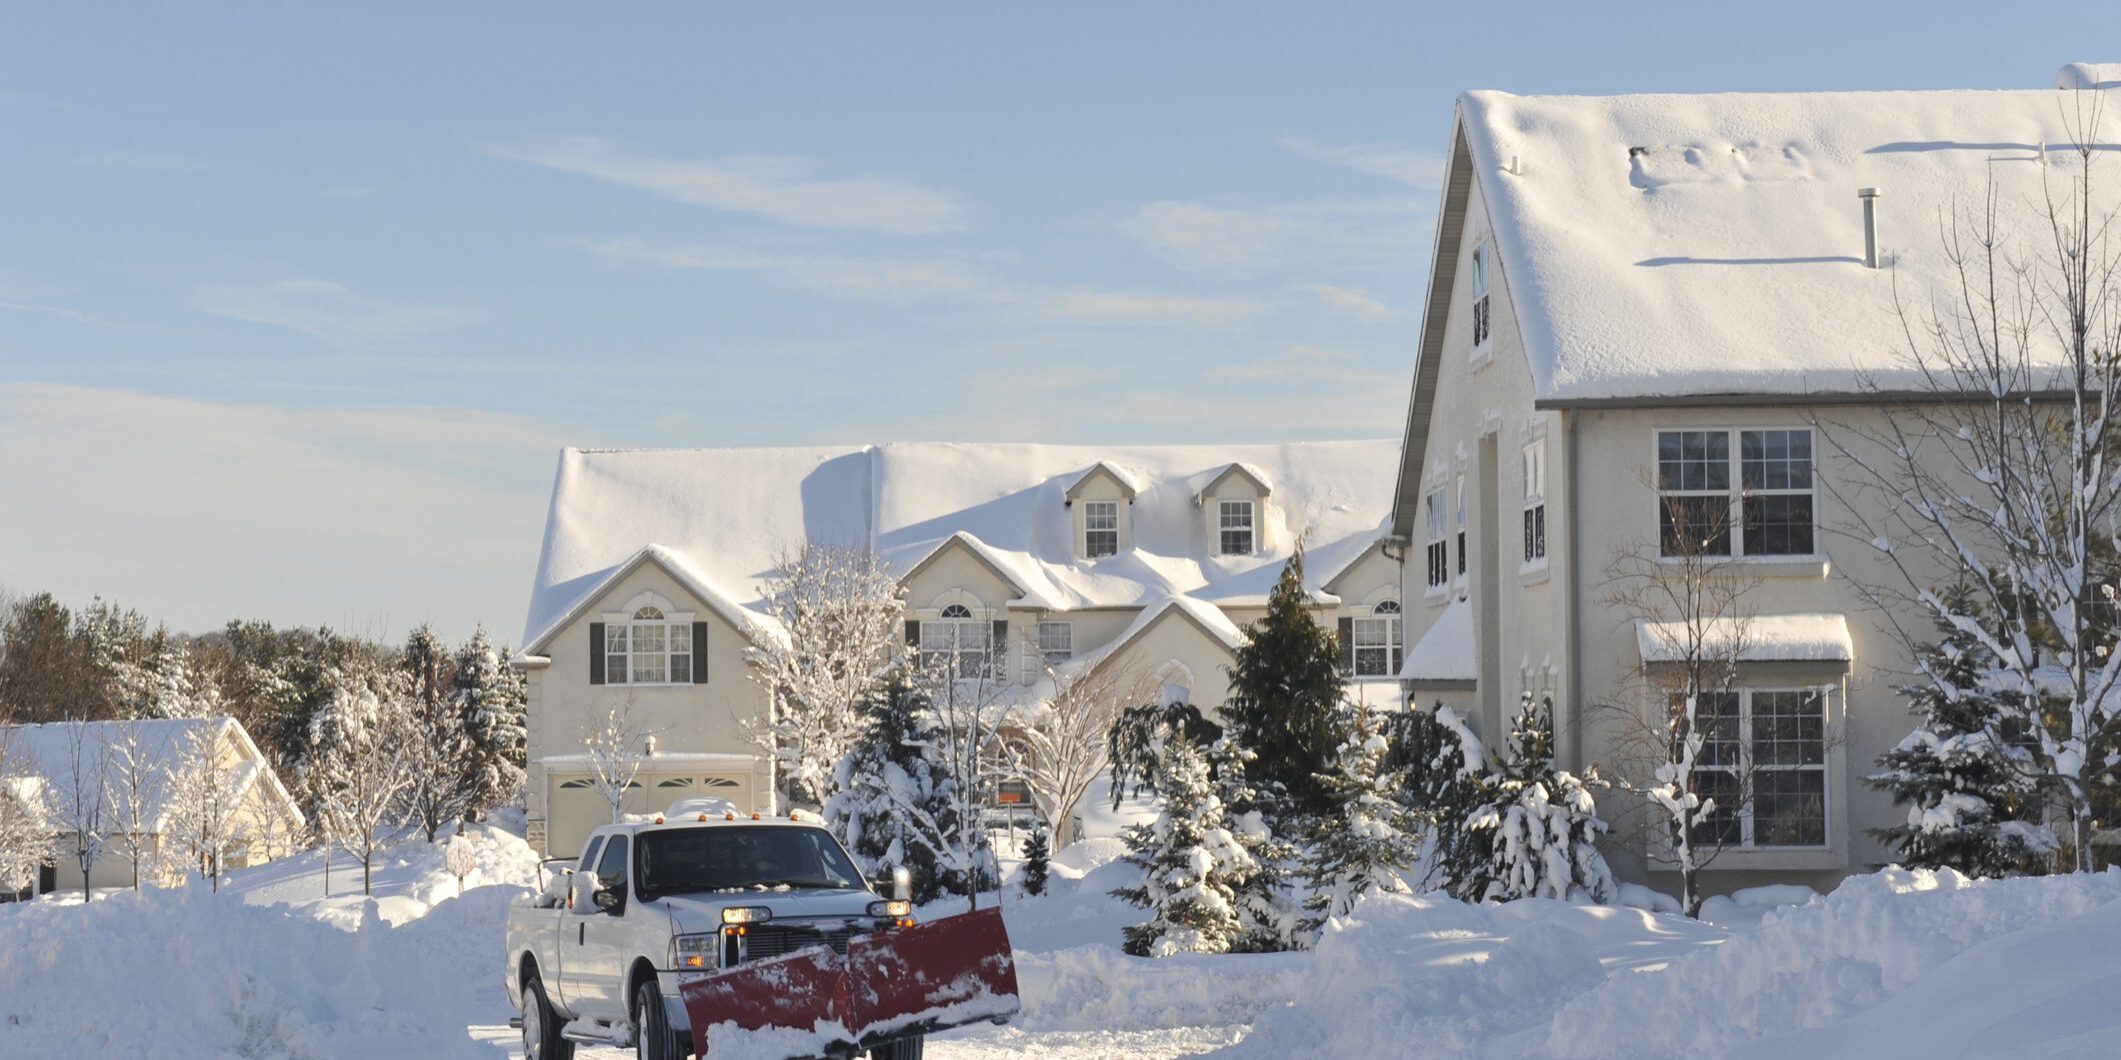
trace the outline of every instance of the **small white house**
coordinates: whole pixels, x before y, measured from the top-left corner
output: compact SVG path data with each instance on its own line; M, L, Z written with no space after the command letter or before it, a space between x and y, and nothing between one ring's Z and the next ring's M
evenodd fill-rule
M139 748L143 814L141 883L159 883L175 872L160 855L171 844L170 832L182 824L175 818L169 779L184 767L198 740L212 746L214 766L223 772L234 840L221 857L224 869L261 863L286 851L302 833L305 816L241 724L226 716L194 719L151 719L0 726L0 744L10 747L11 767L27 766L54 805L64 804L76 789L77 741L83 792L94 792L100 770L104 792L103 830L108 836L123 829L117 746L131 739ZM90 887L126 887L133 882L134 867L115 840L107 840L86 881ZM81 871L71 855L75 845L71 830L60 836L57 862L41 873L37 893L81 889Z

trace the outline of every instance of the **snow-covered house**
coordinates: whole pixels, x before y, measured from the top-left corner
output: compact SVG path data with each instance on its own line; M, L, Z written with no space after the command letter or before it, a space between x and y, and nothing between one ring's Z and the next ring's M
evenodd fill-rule
M162 856L174 850L172 832L187 825L174 777L194 764L193 748L209 747L221 782L215 787L228 808L223 868L255 865L292 849L305 827L302 810L241 724L229 716L203 718L78 722L0 726L0 744L9 748L10 768L22 768L40 780L50 803L57 807L70 802L78 791L84 799L95 798L101 781L103 849L87 876L90 887L126 887L133 883L134 866L115 836L125 829L128 778L137 775L140 786L142 883L156 883L185 870L180 860ZM74 831L61 835L59 860L42 874L37 891L78 890L82 884L80 868L72 858ZM124 768L128 747L136 769Z
M527 800L532 842L553 853L571 852L609 812L590 775L583 737L616 703L631 698L655 740L628 807L657 809L686 794L711 794L764 810L771 800L772 781L743 728L766 713L767 697L745 658L746 647L779 633L766 613L763 588L776 560L810 541L871 548L897 576L905 592L908 642L984 654L997 678L1034 696L1046 663L1125 664L1151 676L1168 695L1219 708L1241 628L1264 613L1266 594L1300 541L1321 620L1343 630L1357 679L1382 702L1397 703L1398 561L1382 542L1393 446L1379 442L1162 447L925 444L822 448L562 452L518 665L529 674Z
M1822 884L1889 858L1866 830L1905 819L1864 777L1914 723L1895 687L1913 667L1859 587L1892 583L1875 544L1836 534L1853 523L1848 505L1889 502L1834 488L1837 456L1824 430L1882 425L1887 403L1928 396L1912 376L1895 293L1922 309L1955 278L1940 239L1940 220L1955 208L1978 208L1991 179L2008 205L2039 201L2044 180L2067 180L2079 103L2101 95L2110 119L2121 103L2115 69L2076 66L2049 90L1532 97L1477 90L1459 98L1390 527L1418 561L1405 564L1405 682L1411 700L1461 707L1492 740L1523 692L1554 697L1562 765L1616 767L1629 724L1649 710L1647 675L1672 664L1654 617L1620 599L1619 566L1669 570L1673 520L1718 520L1726 529L1705 540L1722 569L1748 579L1746 638L1722 753L1759 780L1704 881L1712 891L1780 879ZM1624 877L1667 883L1641 831L1619 828L1610 855ZM1926 616L1900 615L1915 633L1930 628ZM2044 233L2007 230L2028 247Z

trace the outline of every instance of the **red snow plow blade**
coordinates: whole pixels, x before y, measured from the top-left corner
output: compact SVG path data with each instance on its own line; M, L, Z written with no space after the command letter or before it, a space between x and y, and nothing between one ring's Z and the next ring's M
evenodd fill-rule
M709 1030L722 1023L743 1031L793 1031L795 1035L768 1035L756 1044L800 1050L782 1053L789 1057L843 1054L908 1037L981 1022L1005 1022L1020 1009L1013 957L999 908L853 938L844 957L822 947L748 965L683 984L681 989L699 1057L708 1055Z

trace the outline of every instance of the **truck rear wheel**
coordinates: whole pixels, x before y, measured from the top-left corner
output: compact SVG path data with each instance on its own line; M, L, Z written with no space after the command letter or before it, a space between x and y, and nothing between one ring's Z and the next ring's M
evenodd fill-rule
M924 1052L925 1036L914 1036L871 1049L869 1053L871 1060L922 1060Z
M682 1060L691 1052L670 1024L656 979L650 974L636 987L634 1010L636 1054L638 1060Z
M576 1044L560 1035L561 1021L553 1009L536 973L531 971L525 975L521 990L522 1028L523 1045L526 1060L573 1060Z

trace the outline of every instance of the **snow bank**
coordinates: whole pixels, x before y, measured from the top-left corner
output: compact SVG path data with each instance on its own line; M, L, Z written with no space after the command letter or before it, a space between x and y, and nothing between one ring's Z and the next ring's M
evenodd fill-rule
M9 943L0 949L0 1053L12 1056L288 1057L321 1060L353 1056L490 1056L467 1038L465 1015L477 1009L475 984L495 977L491 928L484 928L483 966L472 979L463 942L446 945L485 911L468 903L425 931L394 932L373 910L350 932L285 909L249 905L196 888L121 894L86 906L30 903L0 913L0 931Z
M1545 1032L1526 1044L1526 1055L1565 1057L1727 1056L1757 1039L1835 1024L1871 1011L1858 1025L1884 1035L1911 1034L1993 988L2016 987L2003 1006L2058 994L2058 979L2121 991L2112 978L2112 949L2092 958L2057 929L2059 923L2101 910L2097 939L2121 931L2121 911L2100 908L2121 899L2121 874L1975 882L1951 872L1890 869L1852 878L1819 902L1769 913L1758 926L1708 951L1681 958L1657 974L1615 976L1565 1005ZM2004 939L2000 952L2028 966L2016 984L1994 979L1974 949ZM2109 1006L2101 1013L2111 1047L2121 1051L2121 1013ZM1846 1050L1848 1055L1922 1055L1899 1044L1881 1051ZM1956 967L1920 992L1910 989L1950 963ZM1835 1043L1834 1056L1845 1053L1838 1033L1815 1038L1815 1043ZM1767 1049L1772 1055L1818 1055L1817 1049ZM1964 996L1949 993L1948 982L1971 982ZM2061 964L2042 967L2039 954L2053 955ZM1932 996L1934 1008L1921 1007L1922 996ZM1963 1044L1944 1051L1961 1056Z

